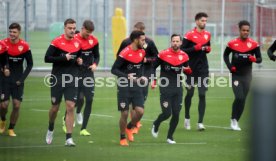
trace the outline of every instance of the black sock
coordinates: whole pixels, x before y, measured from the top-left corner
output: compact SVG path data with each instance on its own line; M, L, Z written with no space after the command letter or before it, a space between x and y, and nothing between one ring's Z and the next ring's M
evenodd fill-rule
M15 124L10 123L9 126L8 130L9 129L14 129Z
M127 126L127 129L132 129L130 128L134 127L131 123L130 121Z
M51 123L49 122L48 130L51 131L55 130L54 129L54 123Z
M1 116L1 119L2 121L6 121L6 117L5 116Z
M72 133L66 133L66 140L72 137Z
M125 134L120 134L120 139L123 140L121 139L126 139L126 138Z

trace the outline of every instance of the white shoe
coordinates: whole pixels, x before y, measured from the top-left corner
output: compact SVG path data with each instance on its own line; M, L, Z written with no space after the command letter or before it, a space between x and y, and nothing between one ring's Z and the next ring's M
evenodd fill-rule
M46 136L46 142L47 144L51 144L53 139L53 133L55 132L51 131L48 130Z
M235 119L231 119L231 123L230 126L232 130L237 131L241 131L241 129L238 124L238 121Z
M184 128L188 130L191 130L190 121L190 119L186 119L185 117L184 124Z
M168 138L167 141L167 143L172 144L176 144L176 142L175 141Z
M198 123L198 130L200 131L204 131L205 129L205 125L204 127L203 123Z
M77 113L76 116L77 124L82 125L83 121L83 118L82 113Z
M158 132L155 132L154 128L155 130L155 125L152 125L152 127L151 132L153 137L156 138L158 137Z
M70 138L65 141L65 146L73 147L77 145L74 143L72 138Z

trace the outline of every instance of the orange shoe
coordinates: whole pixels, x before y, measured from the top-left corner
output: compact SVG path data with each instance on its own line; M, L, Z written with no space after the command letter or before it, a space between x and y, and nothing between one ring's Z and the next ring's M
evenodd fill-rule
M123 146L129 146L128 141L127 143L127 139L121 139L120 141L120 145Z
M140 121L139 120L136 124L137 129L138 128L142 127L142 125Z
M127 129L127 127L125 131L127 135L129 141L132 142L134 141L134 137L133 134L132 129Z
M0 121L0 134L4 133L5 131L6 126L6 122L4 121Z
M8 131L8 135L12 137L15 137L16 135L13 129L9 129Z
M138 134L139 130L139 128L135 127L133 128L132 129L132 133L134 134Z

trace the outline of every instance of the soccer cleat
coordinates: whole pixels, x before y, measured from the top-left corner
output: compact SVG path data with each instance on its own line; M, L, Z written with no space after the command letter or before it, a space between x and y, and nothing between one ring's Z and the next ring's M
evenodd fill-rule
M168 137L167 142L167 143L172 144L176 144L176 143L173 139L169 139Z
M90 136L91 134L85 129L84 129L80 131L80 135L83 136Z
M120 145L123 146L129 146L129 145L126 138L125 139L121 139L120 141Z
M140 121L139 120L136 124L137 129L138 128L142 127L142 125Z
M71 138L67 139L65 142L65 146L71 147L75 147L76 145L73 141L73 139Z
M152 127L151 132L153 137L156 138L158 137L158 130L156 133L155 129L155 125L152 125Z
M13 129L8 129L8 135L12 137L15 137L16 135Z
M128 140L131 142L135 141L134 140L134 138L133 134L132 129L128 129L126 128L125 132L126 132Z
M138 127L134 127L133 129L132 127L132 133L134 134L138 134L139 130L139 128Z
M232 130L237 131L241 131L241 128L240 128L236 119L231 119L231 123L230 126Z
M63 125L62 128L65 134L66 132L67 134L67 129L65 125Z
M83 121L83 118L82 113L77 113L76 116L77 124L82 125Z
M186 119L185 117L184 124L184 128L188 130L191 130L190 121L190 119Z
M48 129L46 136L46 142L47 144L51 144L53 139L53 135L54 131L49 131Z
M1 119L0 124L0 134L4 133L5 131L6 125L6 121L2 121Z
M198 123L198 130L200 131L204 131L205 129L204 125L202 124L204 123Z

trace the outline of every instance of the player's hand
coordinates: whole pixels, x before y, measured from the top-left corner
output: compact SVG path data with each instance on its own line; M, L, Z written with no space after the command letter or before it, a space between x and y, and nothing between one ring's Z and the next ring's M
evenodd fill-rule
M154 90L155 89L157 85L156 84L156 79L154 79L151 83L151 89Z
M192 69L189 67L185 67L187 68L183 68L183 72L187 75L191 75L192 73Z
M237 70L235 66L232 66L230 70L232 72L230 73L235 73Z
M16 81L16 85L18 86L22 84L21 83L20 81Z
M83 59L81 58L77 58L77 63L78 65L82 65L83 63Z
M9 77L10 75L10 70L8 68L4 68L3 72L4 74L4 76Z
M137 79L137 77L135 77L136 73L129 73L128 75L128 79L133 81Z
M96 63L92 64L91 67L90 65L88 69L90 69L93 73L95 71L97 67Z
M149 62L148 61L146 57L145 58L144 56L143 63Z
M199 43L194 46L195 51L199 51L202 50L202 44Z
M252 55L251 55L248 57L250 62L256 62L257 61L256 57L255 57Z
M211 47L209 46L204 46L203 50L207 53L210 53L211 51Z
M70 53L68 53L65 55L67 60L68 61L74 58L72 56Z

